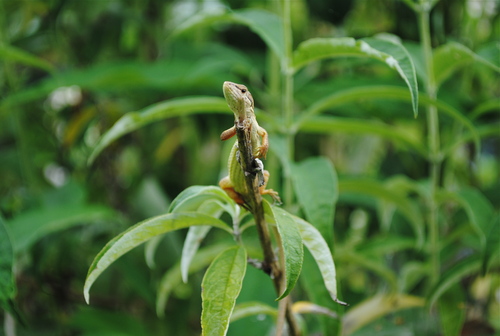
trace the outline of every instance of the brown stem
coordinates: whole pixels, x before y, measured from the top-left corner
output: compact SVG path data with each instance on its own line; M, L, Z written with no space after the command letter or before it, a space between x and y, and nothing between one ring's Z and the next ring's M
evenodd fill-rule
M250 134L250 129L251 125L239 121L235 122L238 141L239 161L244 173L247 189L251 191L244 195L246 207L253 215L256 225L264 257L262 268L272 279L277 295L280 295L284 289L284 274L280 266L277 258L273 250L268 226L265 221L264 210L261 196L259 190L257 174L255 172L255 167L252 144ZM287 302L280 306L285 306L285 315L288 326L289 334L293 336L300 336L300 330L291 309L291 300L288 298L283 298Z

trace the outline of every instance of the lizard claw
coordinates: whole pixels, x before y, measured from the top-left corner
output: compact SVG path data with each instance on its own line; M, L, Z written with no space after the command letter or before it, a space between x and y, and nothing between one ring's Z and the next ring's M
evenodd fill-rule
M265 159L268 151L268 146L259 146L256 153L256 158L261 158Z

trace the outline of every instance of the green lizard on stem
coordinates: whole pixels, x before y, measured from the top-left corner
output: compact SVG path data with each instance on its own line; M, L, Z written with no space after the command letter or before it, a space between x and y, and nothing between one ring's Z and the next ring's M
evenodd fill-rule
M280 203L280 199L277 192L271 189L265 189L270 175L268 171L264 170L261 161L256 159L265 158L269 148L269 144L267 131L258 124L254 112L254 101L252 96L245 85L238 84L227 81L223 85L223 92L228 105L233 112L235 117L235 125L221 133L220 139L224 141L236 135L238 127L243 128L248 130L249 138L248 145L252 150L253 172L243 172L239 161L241 158L238 147L238 140L234 145L229 156L228 165L228 175L219 182L220 187L238 204L245 206L248 202L248 195L250 191L247 186L245 179L245 174L259 173L259 191L261 195L268 194L276 201Z
M269 230L265 220L263 204L261 195L268 194L277 202L281 203L278 193L271 189L265 189L270 174L264 170L260 158L265 158L269 147L267 131L258 125L254 112L254 100L246 86L226 81L223 86L223 92L226 100L235 117L235 125L221 134L221 140L226 140L237 134L237 140L232 148L228 162L229 175L219 182L220 187L238 204L251 212L254 218L262 249L264 258L258 267L271 277L277 294L283 293L285 276L283 271L284 267L275 254L273 249ZM292 311L291 299L287 297L280 301L277 327L277 331L283 330L285 319L288 324L289 334L295 336L300 335L300 331Z

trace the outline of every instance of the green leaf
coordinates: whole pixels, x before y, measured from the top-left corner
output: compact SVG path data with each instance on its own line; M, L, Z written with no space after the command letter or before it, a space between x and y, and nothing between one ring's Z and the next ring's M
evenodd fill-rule
M327 316L331 318L338 318L338 314L334 311L326 307L318 305L314 303L305 301L298 301L293 304L292 309L294 313L299 314L311 314L322 315Z
M180 262L178 262L165 273L158 286L158 291L156 303L156 312L159 317L164 317L165 307L172 292L176 288L182 283L182 278ZM189 273L191 274L201 270L208 266L213 260L217 256L224 250L228 248L228 244L217 244L208 246L197 251L195 256L189 266Z
M220 188L215 186L191 186L182 191L171 203L168 211L173 213L177 212L196 211L207 201L214 201L218 200L229 205L223 207L234 219L238 210L234 207L228 206L234 203L230 197Z
M477 229L479 231L486 237L488 235L490 227L494 214L494 208L490 201L478 190L474 188L468 187L459 191L458 194L463 201L461 203L464 207L472 223Z
M476 232L479 237L481 244L481 251L485 249L487 236L490 232L494 216L494 210L493 206L485 196L478 190L467 186L458 192L444 194L445 199L450 199L454 200L462 206L466 213L470 221L471 226Z
M433 53L433 62L435 78L438 87L456 71L470 63L474 62L478 62L487 66L497 72L500 72L500 67L493 64L476 54L474 52L463 45L456 42L449 42L435 49Z
M204 92L208 88L219 87L223 81L228 79L226 74L235 67L244 72L250 72L253 66L244 54L219 44L205 43L203 50L203 58L193 56L197 47L186 51L189 55L184 52L173 58L158 59L153 62L114 61L100 63L81 69L68 69L55 73L51 76L18 91L9 94L0 100L0 118L5 117L11 110L13 106L22 105L37 99L46 99L47 95L58 88L76 85L83 90L101 94L106 93L112 93L124 96L131 93L144 92L169 93L169 95L182 94L195 90Z
M492 41L484 44L477 50L477 54L483 59L492 64L493 64L499 68L500 68L500 46L497 40L492 40Z
M258 34L271 50L282 60L285 58L285 48L283 38L283 27L281 18L275 14L268 11L256 9L245 9L243 10L234 11L233 15L237 22L247 25L251 30Z
M392 56L397 60L400 66L397 70L406 83L411 93L413 111L415 118L418 114L418 89L417 78L414 64L408 52L403 45L382 37L378 37L376 38L364 38L363 40L369 44L372 47L376 49Z
M300 117L295 123L294 128L301 130L302 124L308 121L311 117L329 109L337 107L352 101L372 99L390 99L411 102L411 96L408 90L400 87L390 86L370 86L362 87L352 88L337 92L322 99L309 107ZM480 151L480 143L476 128L468 118L463 115L460 111L450 105L438 100L432 99L427 95L422 92L419 96L419 103L425 106L436 106L438 110L450 116L464 126L470 131L476 148L475 149L478 154Z
M489 232L488 232L487 236L485 249L482 267L482 272L484 276L487 273L490 262L494 255L499 253L500 249L500 214L497 213L494 217L491 223Z
M430 275L431 271L431 265L427 262L423 262L411 261L404 264L399 272L398 276L398 280L399 284L398 287L400 292L409 292L414 289L417 284Z
M154 269L156 266L155 260L154 259L155 253L161 241L164 237L161 235L152 238L148 241L146 242L145 247L145 260L147 265L150 269Z
M320 271L313 256L306 250L304 254L304 259L303 268L300 279L308 298L315 303L328 308L333 311L336 311L338 315L342 315L345 309L344 306L337 304L332 300L329 292L326 288L323 276ZM323 332L323 335L338 335L341 324L339 320L324 316L319 316L318 320L321 326L320 330Z
M46 71L50 73L55 70L54 66L45 60L40 58L14 46L4 45L0 45L0 58L4 61L10 61L38 68Z
M0 216L0 307L13 316L21 324L25 326L26 325L26 321L14 299L17 293L17 289L13 270L14 264L14 250L10 238L9 231L1 215Z
M481 103L477 106L474 109L470 114L470 120L474 120L485 114L489 112L498 112L500 109L498 98L486 101Z
M409 198L395 190L391 190L378 181L369 179L349 179L339 181L339 187L341 195L344 193L352 193L366 195L373 197L377 200L390 202L397 206L399 211L411 225L416 237L416 246L418 247L422 246L424 239L424 224L421 211L416 204Z
M500 243L500 234L498 215L494 212L494 208L490 201L478 190L470 187L461 189L458 193L450 193L446 196L458 202L464 209L469 219L471 225L479 237L481 245L482 259L482 272L485 273L488 267L489 262L497 250Z
M453 287L446 291L438 302L439 316L443 332L443 336L456 336L460 335L466 315L465 306L466 308L464 293L459 284L455 284Z
M70 205L62 207L37 209L22 214L9 221L7 224L10 230L13 245L16 253L27 249L38 240L49 234L87 223L116 218L116 212L109 208L96 205Z
M12 244L10 240L10 236L2 217L0 215L0 302L3 303L7 302L8 299L13 299L16 293L16 287L14 279L13 269L14 257L13 248Z
M221 229L231 233L231 229L223 222L218 219L205 215L197 213L173 213L154 217L141 222L131 227L110 241L106 245L95 258L90 267L87 276L84 287L84 294L86 302L89 303L89 292L90 288L99 275L116 260L131 249L145 242L155 236L179 229L195 226L210 225Z
M355 330L357 330L371 322L376 320L390 313L396 312L400 310L416 307L420 307L424 305L424 300L419 297L403 294L378 294L370 298L351 308L343 317L343 325L342 336L352 335Z
M329 247L333 241L333 225L335 204L338 198L338 179L334 168L329 160L325 158L318 157L308 159L294 165L292 169L292 179L297 197L300 204L305 213L306 217L319 231L326 241Z
M266 44L280 59L284 59L285 53L283 38L283 28L281 18L275 14L261 9L243 9L230 12L219 12L215 13L203 12L193 16L188 20L175 29L173 35L175 36L196 28L202 28L216 24L229 23L233 23L245 25L258 35Z
M404 47L395 43L384 40L369 39L369 40L385 51L382 51L372 47L369 43L351 38L314 38L303 42L299 45L293 55L293 66L296 71L311 62L327 58L348 56L363 57L374 59L384 62L391 68L396 70L406 83L411 94L412 99L413 115L418 115L418 89L416 85L416 75L412 61ZM392 52L396 55L392 55L386 52Z
M342 132L356 134L364 134L377 135L393 142L401 147L413 150L417 152L424 157L428 156L426 147L406 133L394 128L394 126L374 120L336 117L328 116L315 116L301 123L300 131L307 133L335 133Z
M388 254L393 254L399 252L403 250L412 249L415 247L415 240L413 239L401 236L383 235L384 236L372 237L370 240L366 241L359 245L358 251L366 255L378 256L382 256Z
M200 226L196 227L190 227L186 236L183 247L181 259L181 269L182 279L185 284L188 279L188 273L190 264L199 247L199 246L210 230L212 226Z
M261 315L263 314L268 315L274 318L277 318L278 313L277 309L270 306L266 304L259 302L244 302L246 303L237 304L235 307L230 320L231 323L246 317L257 315Z
M117 139L124 135L140 128L150 123L164 119L198 113L230 112L226 102L223 98L215 97L195 96L191 97L176 98L166 101L157 103L135 112L130 112L121 117L101 138L88 159L88 163L91 164L104 148Z
M275 220L278 230L281 242L281 246L283 250L284 257L286 285L284 291L276 300L280 300L287 296L293 288L300 274L303 260L303 244L300 232L293 216L284 210L275 206L271 206L265 199L263 202L264 208L264 212L270 216Z
M319 268L323 278L324 283L333 301L334 301L342 305L347 305L347 304L339 300L337 294L337 287L335 266L332 255L326 242L318 230L314 226L300 218L293 215L293 218L300 232L303 243L308 249L314 258Z
M443 156L445 157L453 153L454 150L459 147L476 140L476 138L482 139L490 137L496 137L500 128L500 123L488 122L490 123L480 125L476 129L476 133L472 134L469 132L456 135L453 143L448 144L447 146L442 149ZM481 155L477 152L477 156Z
M454 265L449 269L440 277L439 281L431 290L427 300L427 305L431 308L434 304L440 297L443 293L453 286L457 284L465 277L476 273L480 270L481 264L481 257L478 255L473 255L461 260Z
M217 256L207 270L202 282L202 314L201 319L202 331L202 335L218 336L222 336L226 335L231 315L234 308L236 299L241 291L243 279L246 271L247 261L247 257L245 248L241 246L235 246L227 249Z
M181 270L183 281L187 282L189 266L201 243L210 230L211 226L196 226L194 227L190 227L186 236L181 257ZM220 202L212 200L204 203L197 209L197 212L208 215L219 219L224 209L231 206L228 204L221 204Z

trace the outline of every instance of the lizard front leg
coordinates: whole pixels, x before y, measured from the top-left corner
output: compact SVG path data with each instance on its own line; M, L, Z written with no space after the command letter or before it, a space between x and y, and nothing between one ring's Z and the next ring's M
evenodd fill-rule
M257 133L258 135L262 137L261 145L258 149L257 156L255 157L259 158L263 158L265 159L269 148L269 144L268 135L267 131L262 127L258 126Z
M227 140L233 137L237 133L236 131L236 127L234 126L222 132L220 136L220 139L223 141Z

